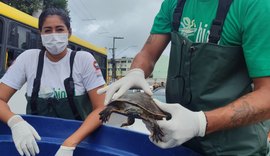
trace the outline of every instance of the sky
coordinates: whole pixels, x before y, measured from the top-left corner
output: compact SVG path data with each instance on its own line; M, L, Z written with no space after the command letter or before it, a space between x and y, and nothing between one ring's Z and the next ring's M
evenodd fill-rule
M109 60L112 56L111 48L113 47L113 37L122 37L125 39L115 39L115 58L126 57L133 57L140 51L149 35L155 16L158 12L160 8L161 4L163 0L68 0L68 8L70 12L71 20L71 25L73 34L99 47L106 47L108 50L108 56ZM164 55L168 55L169 46L165 49Z

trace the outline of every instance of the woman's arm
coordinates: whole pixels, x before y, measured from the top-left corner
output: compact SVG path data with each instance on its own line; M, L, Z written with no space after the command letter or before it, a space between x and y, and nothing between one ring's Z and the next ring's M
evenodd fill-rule
M16 90L10 87L3 83L0 83L0 120L5 123L7 123L8 119L14 115L14 113L12 113L7 103L12 96L16 91Z
M104 86L99 86L101 87L98 87L89 91L88 92L89 97L91 100L93 110L87 117L80 127L70 136L64 141L63 146L71 147L75 147L76 146L83 140L88 136L97 128L101 125L101 121L99 119L99 114L104 108L104 100L105 96L104 94L100 95L96 94L98 89L103 87Z
M36 140L40 140L41 138L36 130L29 124L19 115L15 115L10 109L7 103L12 96L16 91L16 90L10 87L3 83L0 83L0 120L7 124L10 127L12 135L13 140L17 150L20 154L21 155L29 155L30 152L33 156L34 155L39 153L39 149Z

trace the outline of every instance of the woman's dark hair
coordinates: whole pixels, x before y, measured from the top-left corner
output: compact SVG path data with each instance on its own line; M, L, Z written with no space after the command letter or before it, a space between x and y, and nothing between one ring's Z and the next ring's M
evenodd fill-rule
M38 27L40 31L42 31L42 27L46 18L49 16L53 15L57 15L60 16L61 20L62 19L70 32L71 28L70 30L70 18L68 14L65 10L58 8L48 8L44 10L39 17Z

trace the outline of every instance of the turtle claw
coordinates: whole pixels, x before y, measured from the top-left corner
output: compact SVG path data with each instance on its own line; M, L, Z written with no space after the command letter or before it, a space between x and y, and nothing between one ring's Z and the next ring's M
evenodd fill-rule
M99 113L100 117L99 119L103 122L104 122L104 123L108 121L112 112L107 108L104 109L104 110Z
M164 134L158 125L155 125L152 130L153 130L151 138L153 139L153 141L157 142L162 141L162 136L163 138Z
M151 136L149 136L153 139L152 140L156 142L163 141L162 139L164 135L163 131L161 129L155 120L151 120L147 121L145 119L145 124L147 124L149 128L148 128L151 132Z

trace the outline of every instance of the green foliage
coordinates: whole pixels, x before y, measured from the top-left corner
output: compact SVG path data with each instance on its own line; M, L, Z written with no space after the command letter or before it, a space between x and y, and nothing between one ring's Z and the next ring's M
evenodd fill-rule
M68 2L68 0L0 0L1 1L26 13L32 15L33 13L34 12L40 9L45 9L50 7L54 7L61 8L69 12L67 8Z
M65 9L67 12L67 8L68 0L44 0L44 8L43 6L44 10L46 8L53 7Z
M68 0L44 0L43 10L44 9L52 7L60 8L64 9L69 15L69 10L67 8L68 4Z
M33 12L41 8L42 7L41 4L42 0L3 0L3 2L26 13L31 15Z

